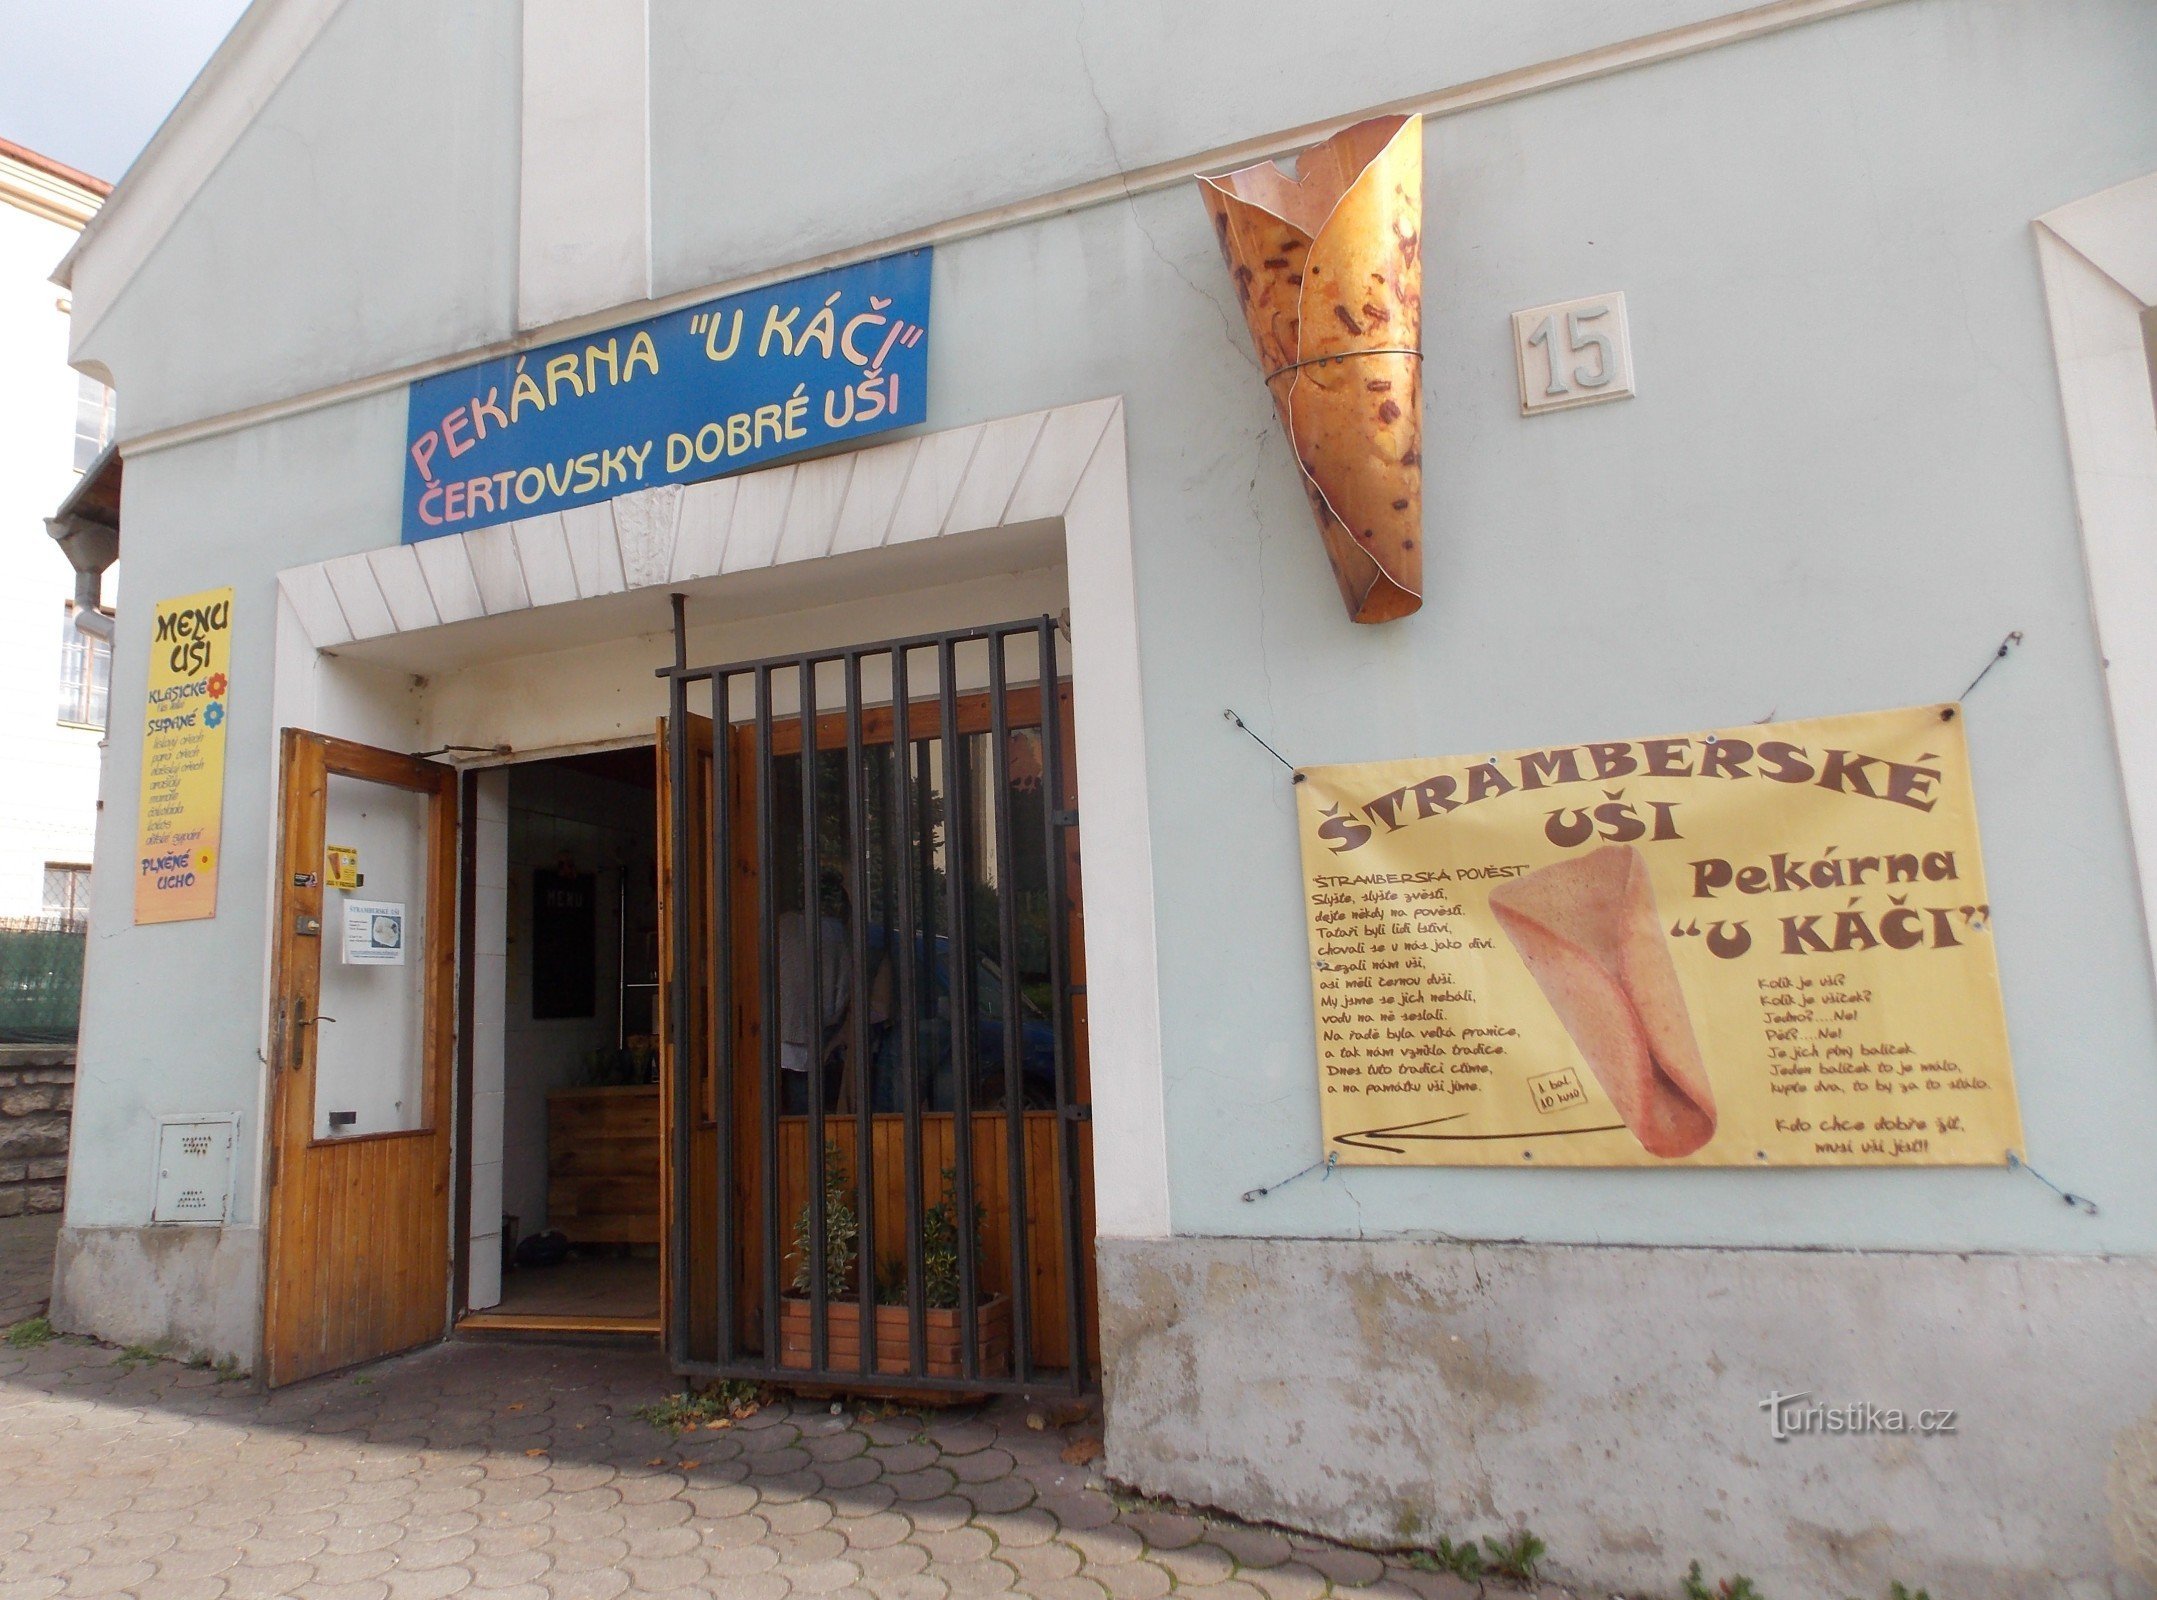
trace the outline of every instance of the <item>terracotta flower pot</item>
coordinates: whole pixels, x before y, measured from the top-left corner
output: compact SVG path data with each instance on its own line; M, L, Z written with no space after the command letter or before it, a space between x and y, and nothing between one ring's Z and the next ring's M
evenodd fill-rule
M1008 1369L1010 1351L1009 1298L999 1294L982 1299L976 1307L976 1335L980 1375L1000 1376ZM958 1377L963 1375L960 1311L956 1309L925 1309L925 1376ZM826 1368L839 1373L858 1369L862 1347L860 1308L858 1301L831 1301L825 1305ZM909 1310L904 1304L875 1306L876 1372L902 1377L910 1374ZM782 1297L780 1323L780 1367L806 1371L812 1367L813 1308L807 1296Z

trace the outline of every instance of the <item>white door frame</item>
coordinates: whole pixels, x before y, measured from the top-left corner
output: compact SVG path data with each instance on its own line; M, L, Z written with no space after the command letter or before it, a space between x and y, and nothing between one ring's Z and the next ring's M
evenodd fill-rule
M2157 303L2157 172L2050 211L2034 223L2050 319L2091 599L2138 866L2147 932L2157 928L2157 413L2143 313Z
M1061 523L1070 611L1078 775L1082 797L1097 1235L1150 1239L1170 1232L1152 850L1123 399L1112 397L930 433L861 450L685 486L646 489L598 504L408 545L394 544L280 572L280 708L334 718L332 706L304 692L306 658L358 642L648 590L768 572L796 563L1002 528Z

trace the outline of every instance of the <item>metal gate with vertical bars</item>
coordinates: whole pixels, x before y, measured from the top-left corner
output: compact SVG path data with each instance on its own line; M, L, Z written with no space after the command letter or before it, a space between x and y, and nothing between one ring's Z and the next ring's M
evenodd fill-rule
M675 596L663 807L669 1096L668 1354L682 1374L864 1389L1082 1392L1091 1381L1090 1137L1081 971L1073 973L1078 814L1070 784L1069 688L1059 676L1055 618L1041 618L713 666L689 665L684 597ZM932 1174L929 1145L951 1160Z

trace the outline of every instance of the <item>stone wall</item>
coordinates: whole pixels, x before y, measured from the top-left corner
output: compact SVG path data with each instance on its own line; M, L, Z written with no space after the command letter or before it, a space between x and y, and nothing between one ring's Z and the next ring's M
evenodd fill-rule
M2157 1595L2157 1264L2150 1259L1182 1237L1100 1241L1099 1263L1108 1473L1135 1488L1375 1546L1427 1546L1441 1535L1464 1541L1526 1525L1549 1543L1547 1571L1587 1592L1670 1595L1694 1558L1712 1575L1745 1572L1769 1595L1879 1598L1896 1582L1960 1600L2149 1600ZM1777 1394L1826 1407L1898 1410L1906 1426L1870 1419L1856 1432L1793 1421L1780 1439L1762 1402Z
M0 1046L0 1216L57 1212L63 1209L76 1055L72 1046Z

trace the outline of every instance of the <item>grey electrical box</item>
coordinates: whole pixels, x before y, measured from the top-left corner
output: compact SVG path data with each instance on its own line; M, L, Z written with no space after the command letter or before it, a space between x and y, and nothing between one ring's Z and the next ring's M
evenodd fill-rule
M236 1118L229 1115L168 1116L159 1118L156 1185L152 1223L223 1223L227 1218L232 1181Z

